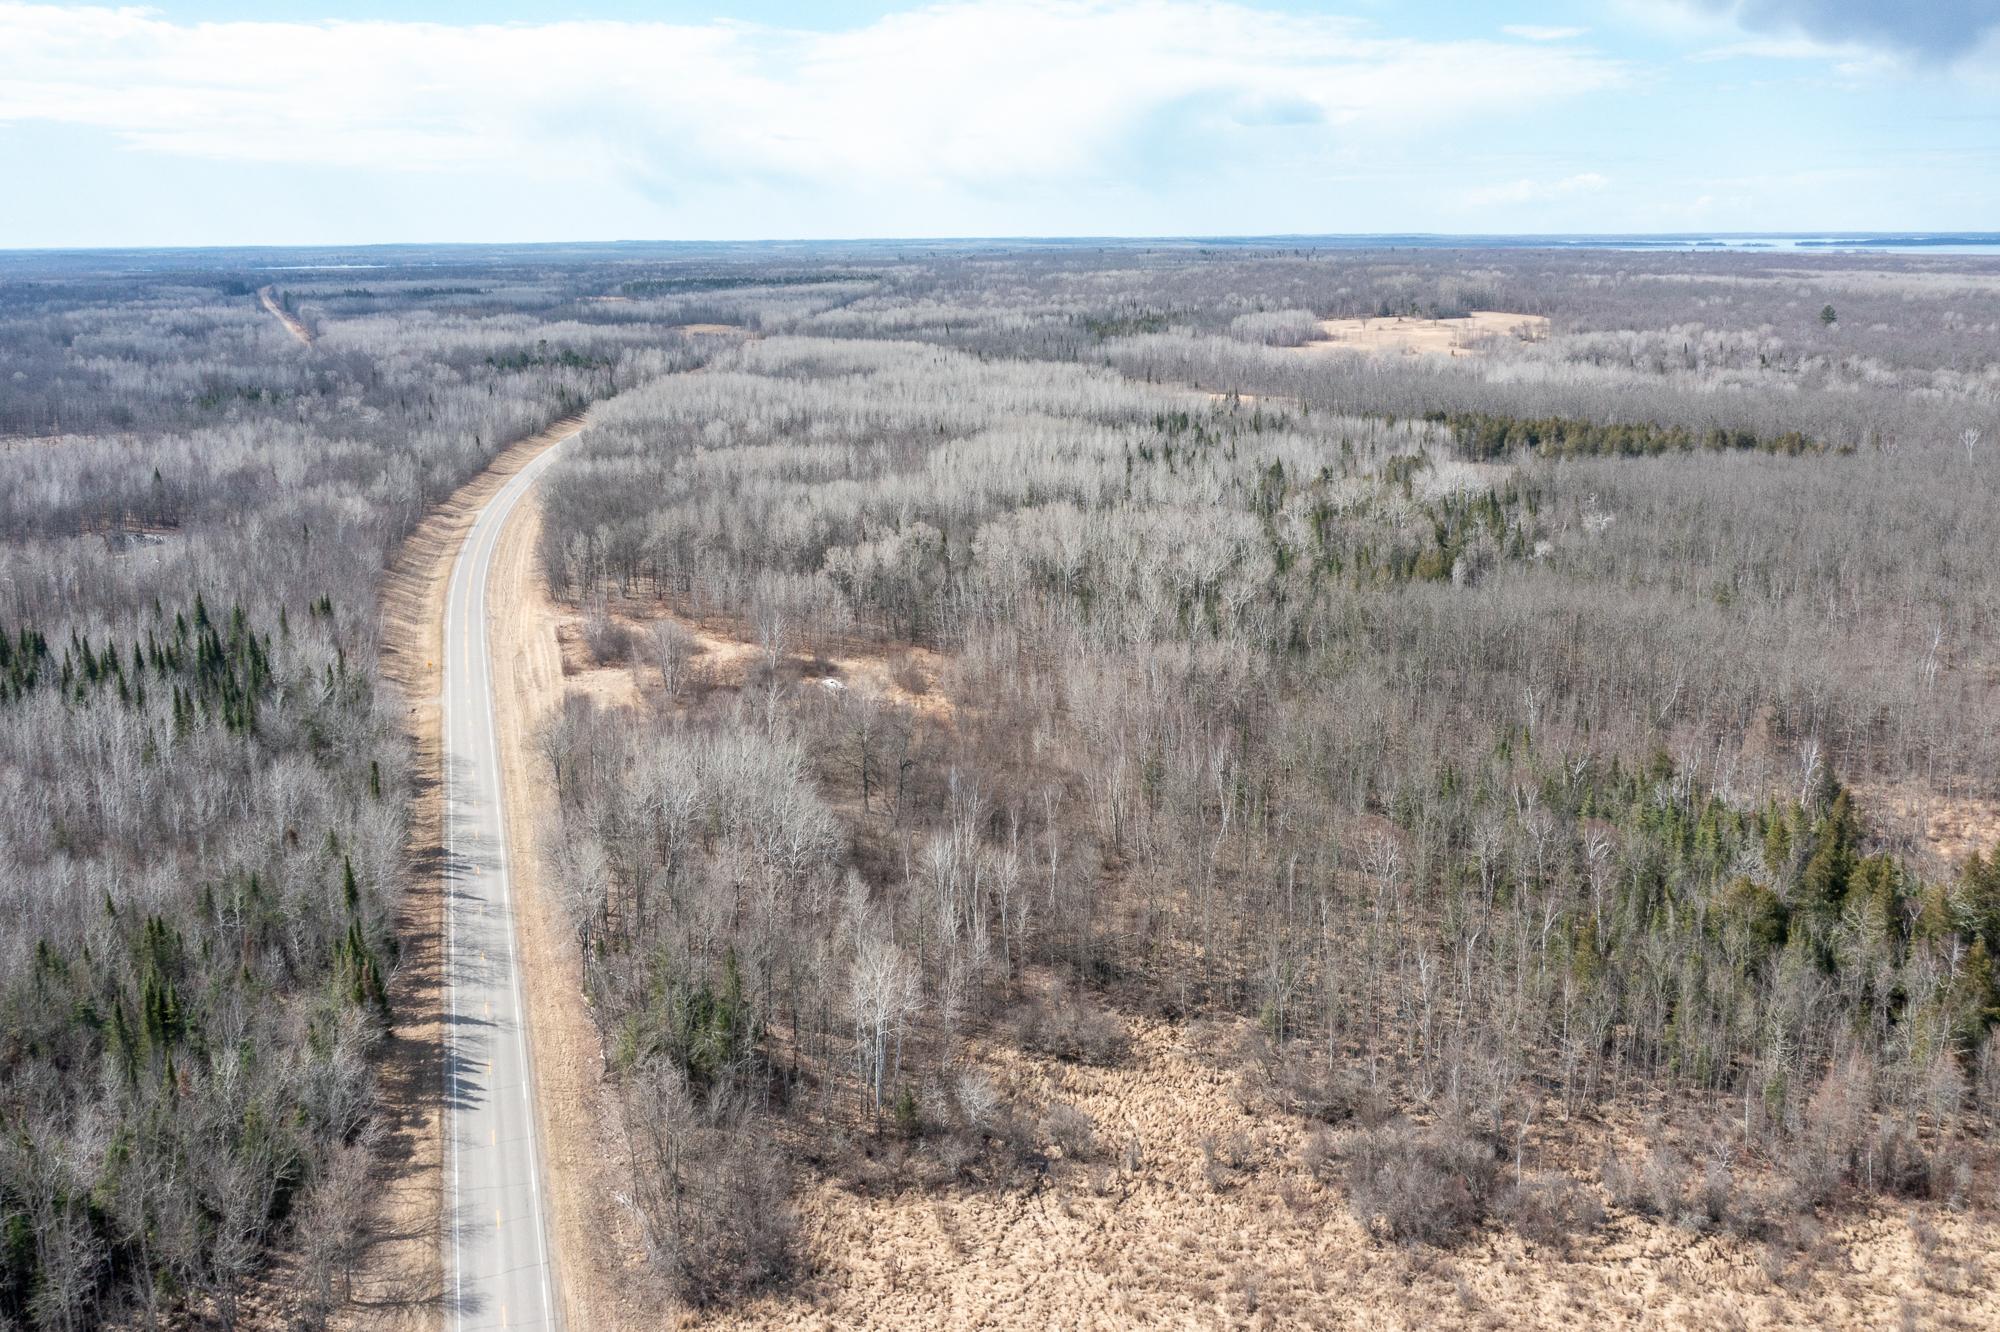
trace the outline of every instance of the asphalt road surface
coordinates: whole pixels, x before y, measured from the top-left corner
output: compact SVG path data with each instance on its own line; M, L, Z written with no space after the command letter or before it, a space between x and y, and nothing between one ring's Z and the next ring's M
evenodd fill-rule
M458 557L447 592L442 697L446 833L446 920L449 996L445 1087L448 1121L445 1259L447 1325L456 1332L484 1329L552 1329L558 1326L543 1206L529 1040L519 980L490 650L487 590L494 553L509 514L572 435L546 450L508 481L478 514Z

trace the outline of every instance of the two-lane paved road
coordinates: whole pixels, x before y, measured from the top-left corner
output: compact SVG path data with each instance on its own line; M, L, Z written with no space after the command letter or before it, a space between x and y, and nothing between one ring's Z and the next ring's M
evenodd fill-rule
M529 1039L518 971L489 637L487 590L493 556L509 515L572 434L556 442L505 483L477 516L454 566L446 598L442 715L446 838L446 925L449 993L445 1088L448 1125L445 1262L448 1326L455 1332L489 1328L552 1329L558 1325L544 1215Z

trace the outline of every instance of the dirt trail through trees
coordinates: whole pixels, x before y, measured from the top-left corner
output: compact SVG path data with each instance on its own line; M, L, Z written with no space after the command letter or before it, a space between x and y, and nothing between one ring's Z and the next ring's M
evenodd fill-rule
M258 291L260 301L264 308L281 322L290 334L303 345L309 347L314 345L315 337L312 331L300 320L281 305L277 298L274 286L267 285Z

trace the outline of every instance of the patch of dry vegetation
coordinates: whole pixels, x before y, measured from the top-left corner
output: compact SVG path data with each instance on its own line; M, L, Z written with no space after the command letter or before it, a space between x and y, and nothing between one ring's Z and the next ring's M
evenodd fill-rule
M1075 1154L1041 1123L1027 1128L1028 1166L1003 1183L950 1169L955 1158L940 1131L913 1145L880 1147L857 1175L837 1162L798 1196L811 1258L795 1289L704 1318L703 1327L1108 1327L1151 1325L1451 1327L1708 1326L1727 1308L1742 1328L1894 1326L1906 1299L1920 1299L1937 1326L1980 1327L2000 1314L2000 1294L1985 1268L2000 1234L1991 1206L1868 1211L1824 1225L1794 1210L1767 1224L1753 1220L1752 1185L1678 1168L1673 1217L1659 1214L1652 1191L1617 1196L1590 1177L1543 1165L1544 1137L1574 1138L1570 1150L1603 1151L1616 1132L1577 1124L1531 1139L1520 1171L1512 1150L1459 1132L1402 1124L1322 1123L1277 1110L1258 1093L1258 1061L1239 1069L1240 1033L1228 1027L1129 1020L1129 1053L1114 1067L1022 1054L1008 1040L975 1043L972 1066L1001 1101L1062 1107L1061 1119L1089 1125L1094 1148Z
M1427 318L1403 315L1318 320L1318 338L1296 344L1297 350L1310 353L1349 351L1391 355L1459 357L1474 355L1500 341L1532 342L1547 337L1550 324L1545 316L1476 309L1457 317Z

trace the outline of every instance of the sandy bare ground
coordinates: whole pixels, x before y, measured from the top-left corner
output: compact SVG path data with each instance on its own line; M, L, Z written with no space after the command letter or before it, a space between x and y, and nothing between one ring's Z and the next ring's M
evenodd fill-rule
M278 303L274 286L267 285L258 291L260 301L264 308L281 322L290 334L304 346L311 347L315 341L313 333L299 320Z
M1322 338L1293 349L1304 354L1356 351L1404 355L1462 356L1475 354L1483 346L1497 340L1535 340L1547 335L1549 324L1547 317L1498 311L1473 311L1466 317L1432 320L1403 316L1384 318L1335 319L1320 321Z
M977 1054L998 1085L1032 1103L1064 1100L1095 1118L1103 1160L1060 1168L1049 1187L995 1192L957 1186L867 1195L830 1182L813 1187L802 1201L814 1270L802 1289L703 1323L718 1328L1383 1328L1794 1328L1995 1327L2000 1321L1992 1264L2000 1234L1991 1217L1924 1208L1871 1210L1828 1227L1816 1260L1773 1259L1760 1244L1619 1216L1564 1255L1492 1226L1458 1249L1401 1248L1371 1237L1356 1223L1337 1190L1308 1169L1301 1150L1311 1129L1297 1117L1245 1112L1226 1062L1213 1058L1228 1032L1139 1022L1122 1068L1073 1068L997 1046Z
M443 1031L441 721L442 622L450 570L474 516L507 479L578 423L572 420L515 445L426 518L403 546L384 581L380 654L385 680L401 706L415 752L417 789L410 832L411 889L399 911L398 934L402 949L390 996L397 1023L381 1062L385 1138L378 1153L375 1212L368 1218L366 1248L343 1323L356 1328L432 1329L442 1318Z
M784 650L778 663L785 675L830 691L852 691L935 719L948 720L956 704L935 686L949 665L948 659L929 649L907 644L885 644L872 640L842 640L822 646L823 654ZM697 620L658 602L631 598L610 608L610 617L635 635L636 656L645 657L644 636L652 626L668 621L682 628L694 652L687 665L701 688L741 689L754 668L770 658L750 627L721 615ZM549 606L544 582L536 586L544 606L538 613L551 621L560 649L566 694L588 694L601 703L657 706L661 700L646 691L661 683L657 668L638 662L607 668L594 661L585 640L585 616Z

